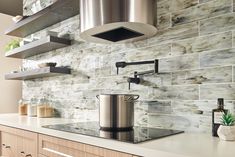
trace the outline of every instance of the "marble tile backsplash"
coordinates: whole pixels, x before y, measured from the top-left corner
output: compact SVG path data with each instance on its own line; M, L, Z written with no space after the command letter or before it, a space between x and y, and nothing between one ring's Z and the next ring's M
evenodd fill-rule
M71 46L31 57L23 61L23 64L26 69L36 68L38 63L49 61L57 62L59 66L69 66L72 70L72 75L45 78L26 81L23 82L23 98L27 100L39 100L45 98L56 108L59 117L74 118L84 121L98 121L98 109L99 103L96 99L96 95L102 93L123 93L140 94L140 99L135 105L135 125L176 129L180 129L191 132L211 132L211 110L216 107L216 99L221 97L225 99L225 107L235 114L235 33L235 14L233 10L234 0L157 0L156 13L156 26L159 32L152 38L132 43L120 44L112 44L106 45L91 43L81 40L79 34L79 15L73 17L34 34L43 38L48 30L71 34L75 40ZM142 77L141 84L137 85L133 84L129 92L126 78L133 75L133 71L141 71L150 70L154 67L148 65L138 66L130 66L120 70L120 74L116 75L115 61L131 61L152 60L155 59L160 59L160 73L155 75L147 75ZM43 8L53 3L53 0L24 0L24 14L28 15L32 14L32 6L36 3L40 3Z

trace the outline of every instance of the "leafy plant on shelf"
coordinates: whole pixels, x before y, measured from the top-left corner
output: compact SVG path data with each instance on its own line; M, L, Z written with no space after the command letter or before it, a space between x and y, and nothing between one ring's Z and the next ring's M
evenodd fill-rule
M22 40L18 39L14 39L11 41L6 45L4 50L6 51L4 52L7 52L18 47L20 47L20 41Z
M224 115L223 113L222 120L222 124L225 126L233 126L235 122L235 116L233 114L229 113L225 113Z

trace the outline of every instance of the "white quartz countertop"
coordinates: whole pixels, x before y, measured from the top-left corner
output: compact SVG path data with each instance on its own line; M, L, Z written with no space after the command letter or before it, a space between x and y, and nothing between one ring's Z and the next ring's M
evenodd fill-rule
M140 156L151 157L235 157L235 142L230 142L220 141L219 138L215 138L208 134L191 134L185 133L167 137L151 141L138 144L133 144L116 141L112 140L93 137L83 135L64 132L43 128L42 127L43 125L60 124L71 123L76 122L76 120L57 118L35 118L24 116L20 116L17 114L0 114L0 125L3 125L7 126L26 130L56 137L74 141L97 146L109 149L115 150L132 154Z

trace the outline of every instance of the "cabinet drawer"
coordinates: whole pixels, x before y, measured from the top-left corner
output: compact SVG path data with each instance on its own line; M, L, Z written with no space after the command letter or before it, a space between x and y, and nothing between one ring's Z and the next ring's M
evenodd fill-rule
M85 157L84 146L84 144L74 142L53 137L44 135L39 135L39 153L46 156L51 157Z
M116 151L106 149L98 147L80 143L62 139L45 135L39 135L39 153L48 157L135 157L130 154L128 154Z

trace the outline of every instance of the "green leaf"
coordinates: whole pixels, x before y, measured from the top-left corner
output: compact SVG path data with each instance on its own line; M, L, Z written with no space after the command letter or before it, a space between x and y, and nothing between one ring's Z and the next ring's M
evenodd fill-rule
M6 45L4 49L5 52L7 52L18 47L20 47L20 41L22 40L18 39L14 39Z
M222 124L226 126L230 126L234 125L235 121L235 116L233 114L229 113L225 114L227 113L224 113L221 119L222 120Z

